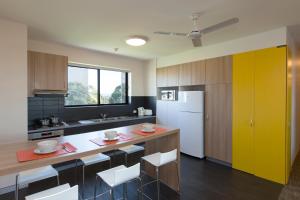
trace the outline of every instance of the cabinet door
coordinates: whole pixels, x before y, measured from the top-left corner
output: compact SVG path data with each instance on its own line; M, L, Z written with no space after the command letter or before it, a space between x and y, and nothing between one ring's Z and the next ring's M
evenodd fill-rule
M193 62L191 68L191 85L201 85L205 84L205 61L196 61L198 62Z
M34 53L34 60L31 61L34 63L34 89L39 90L47 90L48 88L48 82L50 81L48 77L50 75L48 67L50 65L51 61L51 59L45 54L37 52L32 52L33 55Z
M233 84L232 82L233 90L233 113L232 152L232 164L233 168L249 173L254 174L254 132L253 128L254 102L254 72L255 58L253 52L249 52L245 53L239 54L233 56Z
M206 77L205 75L206 80L206 84L228 83L230 83L232 82L232 74L231 76L232 70L232 56L224 56L226 57L222 57L214 58L206 60L206 67L205 72L206 70Z
M187 86L191 85L192 81L191 82L192 78L192 63L187 63L180 65L179 84L181 86Z
M52 75L48 77L50 78L51 76L51 80L48 81L48 88L52 90L67 90L67 69L68 61L67 57L63 56L53 55L49 55L50 60L49 64L51 64L51 66L48 66L49 72Z
M178 127L178 117L179 113L178 108L178 101L167 101L167 110L168 120L167 125L171 127Z
M286 151L285 147L286 135L286 80L286 74L287 70L286 65L286 47L280 48L272 48L261 50L255 52L255 59L256 63L255 68L255 101L254 124L255 137L254 141L255 145L255 175L281 183L286 183L285 171L286 163Z
M178 86L179 84L179 65L175 65L177 66L173 66L167 67L167 86Z
M206 87L205 110L206 114L205 119L205 155L212 158L226 162L231 163L232 147L232 113L231 115L232 102L231 84L215 84L213 85L207 85Z
M167 105L167 101L165 101L157 100L156 112L157 122L158 124L167 125L168 123L168 114Z
M167 85L167 68L158 68L156 74L157 72L157 87L166 87Z
M67 89L67 69L68 59L66 56L62 56L42 53L36 52L29 52L30 57L28 66L34 66L34 89L39 90L55 90L66 91Z

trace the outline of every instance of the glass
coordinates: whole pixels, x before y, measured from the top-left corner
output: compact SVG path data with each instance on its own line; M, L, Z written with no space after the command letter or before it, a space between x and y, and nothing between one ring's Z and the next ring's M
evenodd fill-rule
M99 103L98 100L98 70L96 69L85 68L75 67L70 67L69 65L68 70L68 95L65 99L65 105L67 106L82 105L96 105Z
M121 104L126 103L126 72L113 71L107 70L100 70L100 103L103 104Z

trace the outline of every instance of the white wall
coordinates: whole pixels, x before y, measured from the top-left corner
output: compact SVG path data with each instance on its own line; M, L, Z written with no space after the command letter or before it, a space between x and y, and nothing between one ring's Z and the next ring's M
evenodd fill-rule
M291 67L291 80L292 91L291 98L292 102L291 103L291 125L290 123L291 129L291 164L293 164L298 153L300 148L300 94L300 68L298 60L300 55L299 48L294 38L293 29L289 30L288 28L287 37L287 44L289 49L290 49L292 58L289 62L289 66Z
M144 69L145 61L127 57L118 55L95 51L63 45L55 43L40 41L32 40L28 40L28 49L30 50L62 55L69 56L69 62L73 62L78 63L94 65L99 65L103 67L111 67L131 71L132 81L132 96L144 96Z
M156 58L145 63L145 75L146 73L145 80L145 86L144 84L145 92L145 96L156 96Z
M0 92L1 96L0 101L0 144L17 142L27 139L27 28L25 25L0 19Z
M0 92L1 96L0 101L0 145L6 143L13 143L27 140L27 28L25 25L1 19L0 20ZM1 188L14 183L13 175L9 175L0 177L0 188Z
M161 67L184 63L205 59L228 55L259 49L277 46L286 44L286 27L277 29L257 34L252 35L245 37L225 42L193 49L193 50L188 51L169 56L159 58L157 61L157 66Z

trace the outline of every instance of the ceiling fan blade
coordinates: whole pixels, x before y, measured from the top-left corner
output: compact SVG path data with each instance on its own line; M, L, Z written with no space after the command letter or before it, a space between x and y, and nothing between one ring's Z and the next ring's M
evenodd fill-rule
M171 32L157 31L155 32L154 33L154 34L167 35L171 35Z
M239 22L239 18L231 18L233 19L229 19L220 23L214 25L201 30L200 29L201 34L205 34L215 31L219 29L224 28L228 26L232 25Z
M187 33L183 33L171 32L157 31L153 33L156 34L171 36L187 36L188 34Z
M194 47L198 47L202 46L202 43L201 38L193 38L192 41Z

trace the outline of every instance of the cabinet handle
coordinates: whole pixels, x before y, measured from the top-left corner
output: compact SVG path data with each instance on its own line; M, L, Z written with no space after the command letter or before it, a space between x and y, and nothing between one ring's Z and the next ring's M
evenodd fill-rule
M210 119L209 118L208 113L206 116L206 120Z
M250 121L250 126L253 127L254 125L254 123L252 119Z

